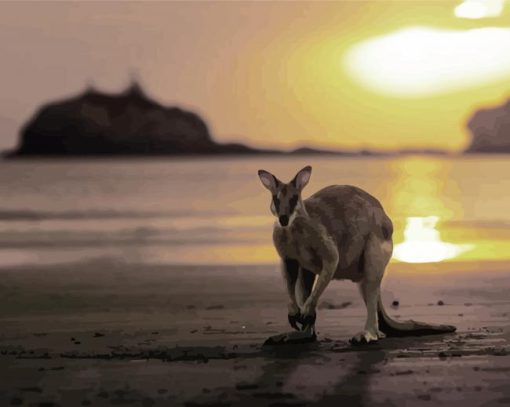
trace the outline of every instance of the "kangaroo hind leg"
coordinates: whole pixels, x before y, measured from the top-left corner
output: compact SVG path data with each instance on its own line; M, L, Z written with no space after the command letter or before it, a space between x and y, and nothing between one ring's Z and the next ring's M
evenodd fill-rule
M391 241L383 240L373 235L368 240L363 255L363 262L362 266L363 278L359 284L360 293L365 303L367 310L367 316L364 330L351 339L351 344L358 344L374 342L386 336L379 330L377 309L380 292L380 286L387 265L391 257L392 249L392 245Z

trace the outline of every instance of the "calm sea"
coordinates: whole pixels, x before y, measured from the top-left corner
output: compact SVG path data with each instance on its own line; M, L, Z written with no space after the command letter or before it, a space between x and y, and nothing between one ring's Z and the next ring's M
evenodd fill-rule
M365 189L380 200L396 226L395 241L398 245L395 261L416 262L490 260L510 260L510 159L503 156L462 158L424 157L346 159L335 157L278 157L190 159L36 161L0 161L0 267L86 261L101 259L125 262L164 264L218 264L277 263L277 258L271 244L272 216L269 211L270 195L259 182L256 171L261 168L272 172L283 180L290 180L297 170L308 164L313 166L312 180L304 193L304 197L330 184L352 184Z

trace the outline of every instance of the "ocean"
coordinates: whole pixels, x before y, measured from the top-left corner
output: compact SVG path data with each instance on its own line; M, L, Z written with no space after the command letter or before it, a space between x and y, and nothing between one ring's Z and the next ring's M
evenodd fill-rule
M396 245L394 261L414 263L489 261L510 261L510 160L504 156L479 156L459 157L425 156L346 158L329 156L287 157L248 157L180 158L94 160L58 160L0 161L0 267L10 267L104 260L141 264L275 264L279 261L271 242L273 218L269 210L270 194L261 184L257 175L258 168L268 170L284 181L290 180L299 169L310 164L313 168L312 179L302 194L304 198L330 184L350 184L363 188L380 200L395 225L394 241Z

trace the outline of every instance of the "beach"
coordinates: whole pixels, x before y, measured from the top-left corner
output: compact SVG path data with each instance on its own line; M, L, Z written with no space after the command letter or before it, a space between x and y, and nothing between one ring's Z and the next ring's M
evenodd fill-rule
M377 0L339 1L74 1L0 2L0 47L2 54L0 108L0 407L163 406L210 406L510 407L510 0L402 1ZM346 275L361 284L328 279Z
M509 403L510 342L507 265L498 263L482 266L456 264L411 266L401 263L391 265L384 283L383 298L389 313L395 317L454 324L459 328L455 334L410 338L387 338L376 344L352 348L347 340L364 326L365 310L354 283L334 281L326 290L318 315L318 343L265 348L261 345L269 336L290 330L286 322L286 296L277 265L237 266L152 266L97 260L78 264L53 266L5 268L0 271L0 323L2 327L0 339L0 405L321 405L467 405L495 405ZM397 299L399 307L390 306Z
M503 157L420 157L344 159L315 157L146 160L0 161L0 405L50 406L113 405L340 405L498 405L510 402L509 378L510 242L507 188L508 178L489 185L490 174L507 172L509 164ZM269 210L271 196L256 177L258 168L269 169L286 181L307 163L315 168L303 198L332 183L356 184L378 198L393 221L395 250L383 284L383 300L389 314L396 318L456 325L456 334L400 339L390 337L370 346L352 347L347 341L365 326L365 308L354 283L332 281L318 304L318 343L265 349L262 345L269 336L290 331L287 321L287 296L271 237L274 220Z

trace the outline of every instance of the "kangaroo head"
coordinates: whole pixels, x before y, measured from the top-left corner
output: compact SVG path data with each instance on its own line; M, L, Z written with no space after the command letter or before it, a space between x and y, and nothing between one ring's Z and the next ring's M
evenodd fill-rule
M258 173L262 183L272 194L271 211L278 220L281 226L284 227L291 225L296 215L297 210L302 206L301 192L309 181L312 168L308 166L298 172L294 178L288 183L284 183L270 173L264 170L259 170Z

